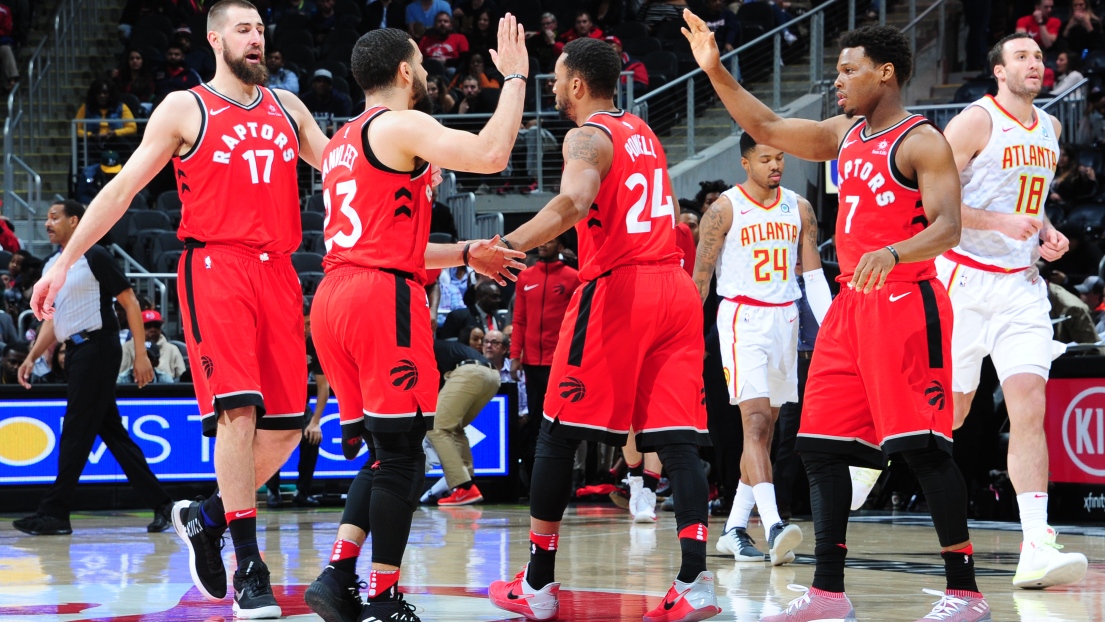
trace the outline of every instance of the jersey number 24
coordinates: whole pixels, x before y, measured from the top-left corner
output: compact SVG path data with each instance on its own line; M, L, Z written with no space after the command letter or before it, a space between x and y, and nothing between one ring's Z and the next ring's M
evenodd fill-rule
M649 218L641 220L646 203L646 199L650 196L648 179L641 173L635 173L626 178L625 185L631 191L639 187L643 188L641 194L637 201L630 208L626 217L626 225L629 233L646 233L652 230L652 219L670 216L672 229L675 227L675 212L672 197L663 195L663 171L657 167L654 172L651 195L651 206Z

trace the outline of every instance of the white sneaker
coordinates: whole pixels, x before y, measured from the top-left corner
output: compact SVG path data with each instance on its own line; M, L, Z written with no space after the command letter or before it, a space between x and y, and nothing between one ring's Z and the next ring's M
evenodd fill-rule
M634 522L639 523L652 523L656 521L655 507L656 505L656 493L644 487L637 496L637 505L635 506L631 503L630 508L634 513Z
M716 544L716 550L721 553L731 554L737 562L763 562L767 559L764 554L755 548L755 542L748 534L746 528L734 527L722 534Z
M1076 583L1084 578L1088 565L1087 558L1082 553L1060 553L1063 546L1056 544L1056 532L1049 526L1045 535L1041 541L1022 542L1019 562L1012 582L1014 586L1027 589L1039 589L1054 586Z
M628 511L630 515L635 517L636 515L641 493L644 489L643 481L643 477L639 476L628 476L625 481L628 486L630 494L628 505Z
M882 472L883 471L879 470L850 466L849 469L851 475L852 487L852 499L850 509L854 511L861 508L875 485Z

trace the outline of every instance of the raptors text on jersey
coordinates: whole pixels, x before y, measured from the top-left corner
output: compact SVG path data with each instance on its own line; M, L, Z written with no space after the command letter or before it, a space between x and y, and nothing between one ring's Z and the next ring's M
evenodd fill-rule
M834 237L841 273L838 282L849 282L862 254L912 238L928 225L916 180L907 179L897 168L895 158L899 146L912 129L931 122L919 115L911 115L891 127L869 136L865 135L867 124L865 119L860 119L846 134L839 151L839 206ZM933 260L919 262L903 263L895 266L887 277L887 281L918 281L936 278Z
M292 253L301 244L302 236L296 168L299 150L298 128L275 94L265 87L257 87L258 95L254 102L245 106L220 94L206 83L189 90L201 108L202 121L200 133L191 149L185 154L173 158L178 192L182 205L181 222L178 235L182 240L195 239L203 242L242 245L265 252Z

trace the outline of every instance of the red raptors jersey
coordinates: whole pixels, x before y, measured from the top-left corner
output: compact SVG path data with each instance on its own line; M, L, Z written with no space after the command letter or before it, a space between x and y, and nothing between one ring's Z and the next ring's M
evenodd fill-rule
M182 216L178 236L183 239L237 244L267 252L292 253L300 246L302 235L296 170L299 148L298 128L272 91L258 86L258 98L247 107L223 96L204 83L190 90L200 105L202 117L200 133L194 145L186 154L173 158L182 206Z
M326 270L348 264L410 273L417 282L426 284L425 253L428 242L432 207L432 176L426 163L413 172L396 171L385 166L374 155L365 137L365 130L371 122L389 110L383 107L373 107L345 124L326 146L322 157L323 195L326 211L324 236L327 252L324 263Z
M644 120L625 112L599 112L592 115L583 125L601 128L613 141L613 157L609 172L602 181L598 195L587 217L576 225L579 240L580 280L590 281L617 267L670 261L677 262L682 254L676 243L674 204L665 154L659 141Z
M859 120L846 135L838 154L839 188L839 205L836 224L835 241L841 273L837 281L849 282L861 257L865 253L912 237L925 228L928 223L922 206L921 195L915 180L905 179L895 164L895 156L900 143L911 129L931 122L919 115L913 115L887 129L870 136L865 136L866 120ZM887 281L920 281L936 278L936 273L933 260L903 263L893 268Z

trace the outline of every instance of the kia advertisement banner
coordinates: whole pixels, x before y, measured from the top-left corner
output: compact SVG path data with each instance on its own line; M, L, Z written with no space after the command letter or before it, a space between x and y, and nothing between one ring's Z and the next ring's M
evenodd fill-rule
M1047 384L1047 413L1045 425L1049 449L1050 471L1050 480L1056 483L1105 484L1105 380L1098 378L1051 378ZM1088 499L1086 503L1095 509L1105 501L1104 494L1102 500Z
M141 398L131 397L136 391L121 391L125 396L117 401L124 425L145 455L154 473L163 481L214 481L214 439L202 437L200 417L195 397L182 397L191 392L191 385L165 385ZM66 403L57 391L49 398L30 399L33 394L4 391L0 396L0 486L46 484L52 483L56 477L59 445ZM510 475L509 429L516 412L515 400L505 391L489 402L466 430L471 445L476 475L481 477ZM353 478L367 458L367 448L353 461L344 460L341 449L337 400L330 398L322 420L323 441L315 474L316 478ZM80 481L84 483L126 481L126 477L102 441L96 439ZM298 449L281 470L282 476L295 478L298 461ZM427 474L441 476L440 468Z

